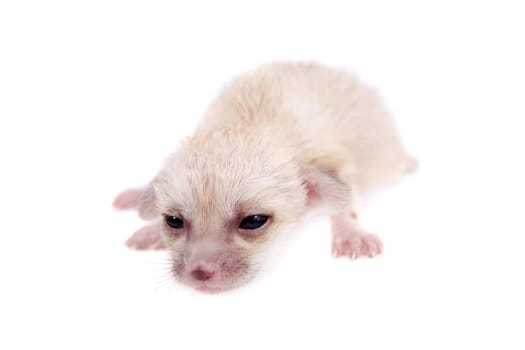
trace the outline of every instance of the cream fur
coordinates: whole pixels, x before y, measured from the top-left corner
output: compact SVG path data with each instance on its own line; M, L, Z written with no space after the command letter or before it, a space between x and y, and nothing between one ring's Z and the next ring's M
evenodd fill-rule
M272 63L240 76L230 82L210 104L193 136L186 140L180 149L170 156L162 169L142 196L140 212L143 217L156 218L163 214L184 218L185 228L176 232L163 223L162 230L166 244L174 257L174 273L179 280L201 288L203 283L193 281L188 271L204 266L208 269L217 269L219 277L205 284L205 288L220 289L230 288L247 279L255 269L248 258L256 254L271 237L297 221L310 208L322 206L331 209L334 239L333 253L354 258L363 255L374 256L382 252L382 244L378 238L363 231L358 225L353 201L357 193L364 194L394 182L415 164L403 148L394 122L381 103L376 93L351 74L314 63ZM238 224L242 216L268 214L272 220L253 237L240 234ZM197 254L210 245L212 250L206 248L206 256Z
M274 128L271 138L273 144L293 150L295 156L300 162L312 164L338 175L341 179L365 192L395 182L400 175L408 171L413 161L403 149L394 121L389 115L375 92L352 75L344 71L334 69L315 63L271 63L237 78L227 85L222 92L210 105L199 126L198 133L206 129L228 128L234 125L242 124L249 128Z

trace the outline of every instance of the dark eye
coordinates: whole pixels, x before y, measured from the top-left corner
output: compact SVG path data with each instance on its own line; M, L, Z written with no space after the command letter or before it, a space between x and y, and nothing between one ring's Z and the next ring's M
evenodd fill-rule
M239 226L239 228L249 230L254 230L261 227L268 221L269 217L265 215L253 215L243 218Z
M180 218L175 216L171 216L165 215L165 219L167 224L171 227L175 229L179 229L183 228L184 224L183 220Z

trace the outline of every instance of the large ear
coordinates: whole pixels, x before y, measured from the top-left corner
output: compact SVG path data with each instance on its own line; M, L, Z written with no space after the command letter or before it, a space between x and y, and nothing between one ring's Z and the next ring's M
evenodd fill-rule
M138 209L140 199L144 191L144 188L139 188L135 189L128 189L123 191L116 196L113 202L113 207L118 210L125 210L134 209L132 210Z
M307 207L314 208L320 207L326 209L333 210L337 212L342 210L349 206L351 198L351 190L348 184L346 184L334 175L319 169L313 166L308 166L302 169L302 176L305 187L307 191Z
M155 218L159 215L158 210L156 204L156 196L154 188L151 182L145 189L140 198L138 206L138 212L140 217L145 220L151 220Z

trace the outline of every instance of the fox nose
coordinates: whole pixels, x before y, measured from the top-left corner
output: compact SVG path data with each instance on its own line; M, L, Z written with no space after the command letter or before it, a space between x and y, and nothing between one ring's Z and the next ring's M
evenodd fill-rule
M198 267L198 268L192 271L191 274L196 280L203 281L209 280L213 276L214 272Z

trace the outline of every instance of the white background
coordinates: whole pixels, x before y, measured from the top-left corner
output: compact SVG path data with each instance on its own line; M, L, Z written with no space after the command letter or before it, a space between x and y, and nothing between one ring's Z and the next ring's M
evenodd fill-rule
M105 1L1 1L0 6L0 191L1 219L0 248L0 349L366 349L525 349L524 227L524 152L525 13L518 1L352 2L231 2ZM171 283L168 273L169 263L166 253L141 253L127 250L122 243L142 222L132 213L115 213L111 208L112 197L121 189L145 183L156 171L164 158L191 130L214 93L231 76L264 62L277 59L315 60L352 70L380 90L399 122L407 147L421 162L420 172L376 200L363 215L366 227L382 236L386 255L373 260L332 260L327 220L315 220L301 227L293 244L274 255L275 268L250 285L235 292L218 295L202 295Z

